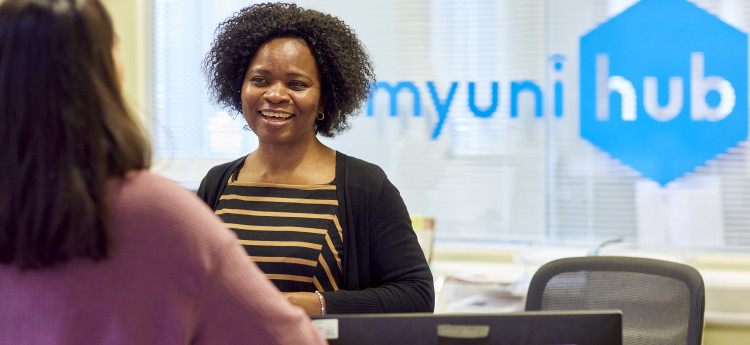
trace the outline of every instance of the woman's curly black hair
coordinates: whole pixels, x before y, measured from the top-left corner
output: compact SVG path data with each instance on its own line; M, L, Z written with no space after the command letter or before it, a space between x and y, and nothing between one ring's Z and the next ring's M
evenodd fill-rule
M350 116L356 114L360 107L367 99L375 82L375 75L368 53L351 28L339 18L318 11L302 8L294 4L280 3L261 3L244 8L220 24L216 30L217 36L203 63L203 67L211 94L219 104L235 110L241 114L242 110L240 92L246 71L252 59L261 45L273 39L290 37L303 39L307 43L320 70L322 86L322 94L326 102L324 119L316 122L315 132L327 137L332 137L349 127L348 120Z

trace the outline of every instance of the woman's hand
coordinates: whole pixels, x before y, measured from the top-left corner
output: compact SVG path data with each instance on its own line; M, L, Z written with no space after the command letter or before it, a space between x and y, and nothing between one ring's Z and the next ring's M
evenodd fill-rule
M289 292L287 293L282 293L283 295L288 301L297 306L303 308L308 315L321 315L321 301L316 293L312 292ZM325 303L324 299L322 303Z

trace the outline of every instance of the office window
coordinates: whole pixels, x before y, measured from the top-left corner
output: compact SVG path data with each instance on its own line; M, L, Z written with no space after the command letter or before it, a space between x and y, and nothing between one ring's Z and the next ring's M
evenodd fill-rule
M511 244L592 244L617 238L646 247L717 249L746 248L750 243L750 163L746 139L667 185L661 185L581 136L581 38L639 3L633 0L454 0L388 0L376 1L318 0L296 2L300 5L337 15L353 28L370 51L381 88L353 122L351 130L325 143L333 148L380 165L401 192L411 213L436 217L436 235L439 241ZM250 152L258 144L253 134L243 129L243 118L231 119L229 110L217 107L209 100L200 66L218 23L250 2L235 0L152 0L153 55L151 60L153 125L156 155L168 160L189 160L197 165L204 161L229 160ZM750 23L750 5L740 0L699 0L686 2L744 33ZM393 98L383 86L407 86ZM705 99L715 102L716 95L707 91ZM664 106L665 99L656 99L657 106ZM739 94L737 99L747 101L747 94Z

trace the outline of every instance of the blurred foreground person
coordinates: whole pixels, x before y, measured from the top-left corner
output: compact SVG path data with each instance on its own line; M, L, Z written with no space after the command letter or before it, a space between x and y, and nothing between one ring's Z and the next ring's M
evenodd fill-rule
M290 304L247 257L231 231L194 195L169 181L148 172L150 145L127 110L120 92L122 75L116 39L109 15L99 0L6 0L0 3L0 204L0 344L325 344L320 333L301 309Z

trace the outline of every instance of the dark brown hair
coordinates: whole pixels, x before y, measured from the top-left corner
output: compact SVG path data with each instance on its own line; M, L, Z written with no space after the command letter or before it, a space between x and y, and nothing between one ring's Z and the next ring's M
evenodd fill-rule
M294 4L278 3L264 3L246 7L219 25L217 29L217 36L203 63L203 67L212 94L218 103L242 114L240 92L245 74L250 62L261 45L275 38L299 38L305 41L310 49L321 73L322 95L326 102L324 119L316 122L315 132L327 137L331 137L348 128L348 118L356 114L360 107L368 98L375 82L375 75L368 53L351 28L339 18L317 11L299 7Z
M150 149L141 128L128 111L122 96L112 54L116 39L111 20L104 6L97 0L5 0L0 7L0 263L14 265L24 269L44 268L77 257L89 258L97 261L106 258L111 248L111 237L108 231L107 182L111 177L122 177L130 170L149 167Z

